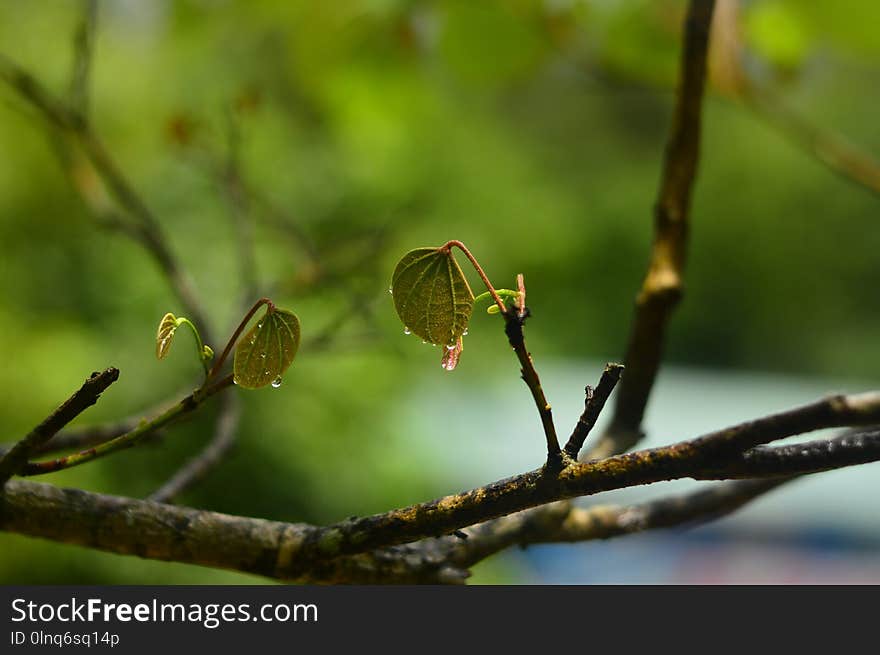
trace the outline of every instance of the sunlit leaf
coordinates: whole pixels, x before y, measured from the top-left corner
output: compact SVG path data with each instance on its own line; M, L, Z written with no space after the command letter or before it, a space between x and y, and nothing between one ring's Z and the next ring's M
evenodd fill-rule
M441 345L453 345L466 331L473 307L474 296L462 271L449 249L420 248L408 252L397 265L393 274L391 287L395 308L407 331L412 333L431 343Z
M237 385L246 388L256 389L270 384L275 387L280 386L282 376L294 359L300 342L300 324L296 314L270 306L266 313L248 333L243 336L235 352L233 368L234 380Z
M156 357L160 360L167 356L176 330L178 326L176 317L171 313L166 313L161 320L158 328L156 340Z

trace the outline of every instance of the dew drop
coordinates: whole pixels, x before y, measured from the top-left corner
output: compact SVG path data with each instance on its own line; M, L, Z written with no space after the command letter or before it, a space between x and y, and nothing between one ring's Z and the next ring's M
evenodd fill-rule
M446 349L449 351L451 351L455 349L455 344L447 344Z
M266 354L265 353L261 353L260 355L261 359L265 359L266 358Z
M405 335L409 335L411 334L411 330L407 327L404 327L404 333Z
M279 388L282 384L282 378L279 374L271 383L272 388Z
M388 293L393 295L393 290L390 286L388 289Z
M462 334L462 336L467 336L468 334L468 329L465 329Z
M236 385L238 384L237 380L233 378L233 384Z
M262 322L259 322L257 325L257 329L262 328Z

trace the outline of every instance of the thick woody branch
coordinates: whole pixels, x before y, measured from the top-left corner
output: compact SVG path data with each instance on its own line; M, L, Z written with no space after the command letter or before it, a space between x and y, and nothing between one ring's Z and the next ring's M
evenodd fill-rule
M19 472L27 463L29 457L48 442L61 429L89 407L95 404L100 396L120 376L117 368L109 368L104 371L93 373L74 394L26 436L9 450L0 460L0 488L13 475Z
M787 482L792 478L772 478L721 483L699 491L628 506L598 505L586 508L579 508L560 502L521 512L466 529L467 540L445 540L446 559L455 566L465 569L511 546L524 546L542 543L577 542L610 538L649 530L694 525L706 522L734 512L753 500ZM428 542L421 542L436 551L438 547Z
M880 459L880 429L876 428L868 430L856 431L828 440L822 440L777 447L765 447L757 448L739 454L730 461L726 461L718 467L709 466L699 475L693 476L711 480L720 475L729 478L743 478L777 476L819 472L842 467L872 462Z
M229 515L56 487L44 484L15 480L8 483L5 496L0 497L0 529L126 555L229 569L289 581L331 583L461 583L467 574L430 554L405 546L346 558L316 560L307 572L294 564L300 542L313 527Z
M303 545L303 552L332 552L341 555L448 533L461 528L549 502L621 488L686 477L705 479L790 475L814 470L812 461L760 471L757 466L753 475L737 459L737 448L745 448L818 429L848 425L869 425L880 421L880 391L850 396L835 396L798 408L714 432L694 440L585 463L571 463L558 472L549 466L463 493L373 516L348 521L318 530ZM839 461L829 456L828 468L856 463L854 453L842 453ZM737 467L729 473L722 468L728 454ZM870 450L874 442L869 439L859 447ZM864 461L880 457L872 449Z
M706 69L706 60L714 0L691 0L686 18L679 87L654 216L654 238L648 271L636 300L636 308L624 363L628 372L618 392L615 410L610 427L591 455L600 457L626 450L641 439L641 423L661 358L667 324L682 295L682 277L685 264L691 194L697 171L700 139L701 111Z
M550 502L627 487L680 478L716 479L769 477L774 479L872 461L880 460L880 431L875 428L844 435L834 440L739 452L734 448L777 440L812 430L845 425L872 425L880 422L880 391L851 396L836 396L806 406L711 433L697 439L585 463L570 462L560 471L547 467L462 493L369 517L354 518L325 527L279 524L175 508L128 499L116 499L80 491L64 491L17 481L9 483L0 520L0 528L130 554L244 570L287 579L303 579L332 560L436 536Z

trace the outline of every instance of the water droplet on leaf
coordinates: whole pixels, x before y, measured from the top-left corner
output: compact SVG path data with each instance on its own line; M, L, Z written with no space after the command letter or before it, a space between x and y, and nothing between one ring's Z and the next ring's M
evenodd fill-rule
M282 384L282 378L281 376L277 376L271 383L272 388L279 388Z
M278 309L273 306L256 324L244 338L236 349L233 367L234 381L243 388L255 389L272 384L277 381L279 386L281 377L291 364L296 354L300 339L300 325L296 315L286 310Z
M409 335L411 334L411 330L407 327L404 327L404 333L405 335Z
M443 344L458 338L467 326L473 307L473 294L462 271L449 248L421 248L410 251L399 261L392 276L393 297L395 308L402 323L412 332L428 342Z

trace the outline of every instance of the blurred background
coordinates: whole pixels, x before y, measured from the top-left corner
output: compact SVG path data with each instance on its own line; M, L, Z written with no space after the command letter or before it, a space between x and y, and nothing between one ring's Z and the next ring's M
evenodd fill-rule
M583 407L583 385L597 381L603 364L623 357L634 296L645 270L651 239L651 214L672 106L685 3L675 0L383 0L291 1L99 1L87 105L96 132L162 224L174 252L194 280L220 348L242 315L243 294L268 295L301 318L305 344L280 389L238 390L244 411L236 449L206 480L178 500L186 505L287 521L329 522L434 498L539 466L544 456L540 424L497 319L476 311L460 364L452 374L441 370L439 350L404 335L387 291L395 261L408 249L462 239L498 286L509 287L524 272L532 314L527 336L561 433L567 434ZM686 298L672 320L666 360L647 415L648 446L667 443L839 391L865 390L880 385L880 175L871 153L880 153L880 4L869 0L720 0L716 13L700 172L695 190ZM117 365L122 377L75 425L90 425L142 413L197 386L201 372L185 333L162 363L155 360L155 330L164 312L184 313L150 255L92 211L101 186L84 158L51 131L43 117L6 85L0 87L0 329L6 354L0 383L2 442L15 441L41 420L92 371ZM817 475L783 487L724 520L702 527L506 553L475 567L477 583L880 582L880 464ZM0 581L7 583L261 583L246 575L124 557L0 533ZM69 94L82 3L0 1L0 49L63 99ZM147 496L211 438L216 403L148 445L42 480L120 495ZM697 486L684 480L585 499L584 504L643 500Z

